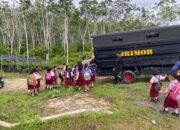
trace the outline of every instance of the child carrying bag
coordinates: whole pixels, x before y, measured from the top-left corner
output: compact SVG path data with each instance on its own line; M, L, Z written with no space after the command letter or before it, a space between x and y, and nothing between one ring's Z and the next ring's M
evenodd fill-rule
M155 76L158 80L158 81L159 82L155 83L155 89L158 93L160 91L162 87L162 83L160 79L159 78Z
M172 91L170 93L170 97L175 101L180 101L180 83L174 83L174 87Z

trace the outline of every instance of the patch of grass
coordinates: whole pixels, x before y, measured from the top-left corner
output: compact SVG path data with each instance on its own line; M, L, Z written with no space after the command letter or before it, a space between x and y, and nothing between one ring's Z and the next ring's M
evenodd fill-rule
M55 98L60 97L70 96L71 94L75 93L75 89L73 88L69 88L59 87L59 88L51 90L51 91L46 90L42 90L38 95L39 96L32 97L27 94L28 93L22 92L12 92L11 94L5 93L1 93L0 96L0 120L12 122L22 122L33 119L38 119L38 118L41 114L41 110L44 108L39 104L46 100Z

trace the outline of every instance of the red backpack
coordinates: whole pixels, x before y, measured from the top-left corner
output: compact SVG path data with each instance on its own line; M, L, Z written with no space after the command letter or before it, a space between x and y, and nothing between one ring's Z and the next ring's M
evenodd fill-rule
M171 98L175 101L180 101L180 83L178 82L179 83L174 83L174 87L171 92L170 95Z

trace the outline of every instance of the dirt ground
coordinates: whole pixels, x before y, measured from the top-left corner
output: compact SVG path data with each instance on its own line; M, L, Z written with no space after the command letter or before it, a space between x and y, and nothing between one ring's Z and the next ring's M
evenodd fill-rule
M26 82L27 84L27 79L25 78L15 78L11 79L5 79L5 84L4 88L1 88L0 91L1 92L18 91L27 91L27 86ZM111 81L109 82L113 81L113 77L97 77L97 81L100 82L106 82ZM45 81L43 80L41 80L41 87L42 85L41 89L44 89L45 83ZM58 82L60 85L60 81L58 78Z
M90 94L86 93L80 93L63 99L61 98L56 98L49 100L46 101L41 104L45 109L43 109L42 114L42 116L47 116L55 114L62 113L70 111L78 110L83 109L94 109L96 108L100 110L109 110L109 103L106 101L102 99L98 100L92 97Z

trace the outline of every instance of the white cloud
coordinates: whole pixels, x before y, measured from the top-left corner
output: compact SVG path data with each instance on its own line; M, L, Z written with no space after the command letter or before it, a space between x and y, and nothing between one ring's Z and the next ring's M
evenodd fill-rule
M153 7L155 3L157 3L161 0L132 0L133 3L140 7L143 7L148 9Z

